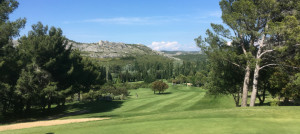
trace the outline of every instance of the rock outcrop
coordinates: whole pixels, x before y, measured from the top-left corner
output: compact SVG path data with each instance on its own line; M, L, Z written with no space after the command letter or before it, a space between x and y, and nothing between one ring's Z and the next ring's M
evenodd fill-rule
M174 57L172 57L168 56L163 53L153 50L150 48L144 45L138 44L128 44L116 42L102 41L97 42L99 43L79 43L71 41L68 42L68 46L69 48L72 44L72 49L76 49L80 51L83 56L86 56L98 58L108 58L127 57L131 56L148 55L159 55L174 59Z

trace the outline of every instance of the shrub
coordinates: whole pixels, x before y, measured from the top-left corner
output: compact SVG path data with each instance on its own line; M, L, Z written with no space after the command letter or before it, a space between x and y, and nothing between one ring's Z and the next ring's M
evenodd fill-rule
M126 96L130 95L129 94L128 89L125 88L127 87L118 87L111 85L107 85L102 87L101 86L101 90L103 94L112 94L116 96L118 95L122 95L122 94Z
M101 95L101 91L97 91L91 90L89 92L85 93L82 94L82 100L85 101L94 101L98 99Z
M270 106L279 106L279 101L271 101L270 104Z
M168 85L162 81L156 81L152 83L152 90L154 91L154 95L157 90L159 93L159 94L162 93L167 89L168 89Z

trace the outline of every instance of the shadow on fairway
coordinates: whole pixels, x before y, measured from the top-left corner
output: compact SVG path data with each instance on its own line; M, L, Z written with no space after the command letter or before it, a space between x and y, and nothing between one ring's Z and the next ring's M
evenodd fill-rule
M121 107L124 101L96 101L92 102L83 102L77 103L70 105L66 106L69 107L66 109L78 109L77 111L73 112L68 112L66 111L60 114L61 115L56 115L49 118L47 119L56 119L71 116L80 115L96 113L107 112L111 111L117 108ZM110 115L108 116L100 116L103 117L111 117L115 115Z
M172 92L166 92L162 93L156 93L156 95L165 95L172 94Z
M107 112L111 111L117 108L121 107L124 101L96 101L92 102L79 102L71 104L67 104L66 106L58 106L54 108L48 109L43 111L38 109L35 109L30 112L25 112L18 114L9 114L5 117L1 116L0 119L0 124L8 124L24 122L28 122L46 120L52 120L70 116L81 115L94 113ZM68 111L73 109L77 109L72 112ZM115 115L109 115L110 118L114 116ZM105 117L109 117L108 116L102 116Z

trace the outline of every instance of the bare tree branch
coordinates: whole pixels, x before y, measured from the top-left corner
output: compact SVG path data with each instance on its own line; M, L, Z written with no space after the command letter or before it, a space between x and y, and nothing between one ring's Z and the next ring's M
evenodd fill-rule
M226 59L223 59L226 61L240 68L244 69L246 68L244 68L240 65L236 63Z
M274 49L270 50L267 50L261 53L258 57L259 58L261 58L264 54L274 51Z
M280 64L266 64L268 65L265 65L263 66L259 68L262 69L269 66L276 66Z
M259 68L262 69L266 67L273 66L280 66L278 65L288 67L295 69L300 69L300 67L293 66L280 64L269 64L265 65Z
M289 67L295 69L300 69L300 67L293 66L287 65L283 65L281 66Z

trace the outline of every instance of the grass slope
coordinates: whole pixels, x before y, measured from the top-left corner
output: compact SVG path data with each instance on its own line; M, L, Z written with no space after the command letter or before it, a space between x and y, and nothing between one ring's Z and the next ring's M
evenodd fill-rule
M90 109L90 113L76 116L66 117L65 118L110 117L113 119L107 120L54 126L44 127L39 127L19 130L5 131L1 133L8 134L16 133L25 134L43 133L54 134L66 134L70 133L75 134L87 133L108 134L122 133L137 134L158 134L173 133L171 134L194 133L196 134L203 133L207 134L212 133L265 133L300 133L300 107L266 107L244 108L235 108L232 98L225 96L217 98L205 95L205 91L199 88L179 86L170 86L166 94L154 95L150 89L145 89L131 90L131 94L130 99L123 101L115 101L107 103L101 102L97 102L86 104L74 104L69 106L70 111L86 109ZM138 93L138 99L136 96Z

